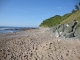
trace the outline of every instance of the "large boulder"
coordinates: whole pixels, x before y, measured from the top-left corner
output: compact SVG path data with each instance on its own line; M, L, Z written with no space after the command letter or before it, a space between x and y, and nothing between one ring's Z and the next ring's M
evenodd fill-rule
M58 29L59 32L64 32L64 25L60 25L60 27Z
M75 24L76 26L78 22L75 20L73 21L69 23L68 22L69 26L71 26L73 29L75 26Z
M53 32L51 33L55 33L56 35L56 37L60 37L63 36L67 38L76 37L80 37L80 27L78 27L79 22L75 20L74 21L64 24L60 25L60 24L56 26L55 26L49 30Z
M57 26L55 26L51 28L50 29L49 31L53 33L55 33L56 29L57 31Z
M80 27L78 27L75 31L74 36L80 38Z
M51 32L55 33L53 32L55 32L57 28L56 27L52 27L54 28L51 28Z
M61 26L57 29L60 36L66 36L66 34L71 32L72 31L72 27L68 26L68 24L62 24L64 25L59 25Z
M65 37L68 38L74 37L74 32L69 32L71 33L66 33Z
M64 33L68 33L72 32L72 28L70 26L68 27L65 26Z
M55 32L56 37L60 37L60 35L57 29Z

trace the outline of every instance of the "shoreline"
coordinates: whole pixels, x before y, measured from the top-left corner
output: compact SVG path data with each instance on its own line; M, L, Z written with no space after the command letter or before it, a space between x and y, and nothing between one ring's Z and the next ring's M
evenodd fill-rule
M37 30L37 28L31 28L29 29L23 29L19 31L11 33L10 32L6 33L4 33L0 34L0 38L8 37L12 37L13 35L13 37L24 36L28 35L29 33L32 34L28 31L35 30Z
M3 34L9 34L18 32L23 31L35 29L39 29L36 27L4 27L0 28L0 35Z

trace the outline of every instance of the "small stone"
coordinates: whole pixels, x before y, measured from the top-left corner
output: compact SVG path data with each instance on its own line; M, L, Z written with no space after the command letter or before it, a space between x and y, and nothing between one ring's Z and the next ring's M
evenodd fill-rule
M10 52L9 48L7 51Z
M1 50L0 50L1 53L3 51Z

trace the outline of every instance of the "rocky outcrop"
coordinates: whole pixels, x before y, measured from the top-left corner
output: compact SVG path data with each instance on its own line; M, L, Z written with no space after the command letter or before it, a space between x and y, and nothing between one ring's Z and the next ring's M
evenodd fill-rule
M80 27L76 29L74 35L75 36L80 38Z
M51 32L56 34L56 37L64 37L68 38L75 37L80 38L80 27L77 25L80 24L80 22L75 20L69 23L64 24L53 27L50 29Z

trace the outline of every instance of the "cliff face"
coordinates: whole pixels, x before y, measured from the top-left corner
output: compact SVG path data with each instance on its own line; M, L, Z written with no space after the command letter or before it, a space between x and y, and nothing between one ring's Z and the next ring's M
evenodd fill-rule
M79 21L75 21L74 19L74 21L60 25L54 27L50 29L51 32L56 34L56 37L66 37L67 38L76 37L80 38L80 27L79 26L80 22Z
M69 13L62 16L57 15L48 19L44 20L40 25L42 28L42 26L45 27L50 27L50 32L57 34L56 35L56 37L62 37L63 36L69 38L73 37L77 37L80 38L80 10L79 10L74 13Z

